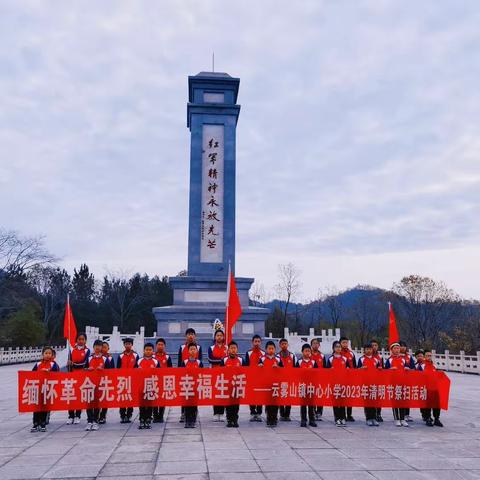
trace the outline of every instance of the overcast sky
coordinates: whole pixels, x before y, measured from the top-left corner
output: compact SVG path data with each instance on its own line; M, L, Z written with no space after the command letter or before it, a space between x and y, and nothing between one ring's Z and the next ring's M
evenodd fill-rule
M423 274L445 282L463 296L480 298L480 3L476 1L268 1L236 2L213 1L0 1L0 226L27 234L45 234L48 247L69 271L85 261L99 277L107 270L173 275L187 266L189 132L186 125L187 76L211 69L211 53L215 51L216 69L241 78L239 100L242 107L237 132L237 276L253 276L269 290L276 282L278 264L292 262L302 270L301 300L313 297L328 284L343 288L361 283L388 288L406 274Z

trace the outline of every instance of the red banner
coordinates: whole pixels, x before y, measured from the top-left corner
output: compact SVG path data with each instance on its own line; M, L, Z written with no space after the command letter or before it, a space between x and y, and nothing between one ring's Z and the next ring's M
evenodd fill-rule
M211 369L197 369L167 368L147 370L137 369L116 369L96 371L52 372L18 371L19 412L146 406L218 405L241 404L272 405L303 405L418 408L448 408L450 381L444 372L432 372L381 370L287 369L280 368L272 369L254 367L230 367Z

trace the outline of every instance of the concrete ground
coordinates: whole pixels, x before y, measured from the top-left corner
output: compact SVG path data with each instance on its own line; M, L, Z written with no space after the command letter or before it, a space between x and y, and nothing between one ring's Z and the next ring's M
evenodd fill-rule
M80 425L65 425L66 412L53 412L47 433L30 433L31 414L17 414L17 369L29 369L29 365L0 367L0 479L101 478L218 480L227 479L255 480L260 479L336 479L422 480L429 479L480 479L480 376L456 374L449 374L452 381L450 410L441 414L445 428L428 428L421 422L419 412L413 411L415 421L410 428L398 428L393 425L391 411L384 410L385 423L378 428L366 426L362 418L362 409L353 409L356 422L343 429L333 426L331 408L326 409L324 421L316 428L299 428L299 408L293 408L293 422L280 424L276 429L267 429L264 423L249 423L248 407L241 407L240 429L228 429L222 424L212 422L211 407L200 408L200 423L195 430L185 429L179 422L179 408L169 409L166 424L155 424L151 430L138 430L137 420L129 425L120 424L117 411L109 411L108 423L95 432L84 432L85 414Z

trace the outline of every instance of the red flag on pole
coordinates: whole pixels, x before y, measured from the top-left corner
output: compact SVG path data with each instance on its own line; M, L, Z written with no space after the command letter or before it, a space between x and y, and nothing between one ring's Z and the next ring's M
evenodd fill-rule
M393 309L391 302L387 302L389 303L389 345L400 340L399 335L397 327L395 315Z
M64 339L65 337L72 348L75 345L77 333L77 330L71 307L69 301L69 295L67 295L67 300L64 317Z
M226 341L227 345L232 339L232 334L233 328L235 324L242 314L242 310L239 297L238 292L236 288L235 279L232 271L229 264L229 272L227 284L227 301L226 305L225 326Z

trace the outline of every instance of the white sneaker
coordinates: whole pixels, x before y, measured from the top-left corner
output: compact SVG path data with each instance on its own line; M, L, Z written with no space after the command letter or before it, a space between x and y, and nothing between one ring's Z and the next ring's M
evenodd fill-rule
M90 429L95 431L99 429L99 424L95 422L94 422L91 427L92 428Z
M92 430L93 424L91 423L87 423L86 427L85 428L86 431L88 431Z
M401 426L405 427L409 427L409 425L407 421L405 420L401 420Z
M341 421L342 426L346 426L346 421L347 420L343 419Z
M372 425L377 427L379 426L379 422L378 421L374 419L375 420L371 420L372 424Z
M337 427L339 427L343 426L341 421L339 418L335 423Z
M222 414L221 414L217 417L219 417L219 420L217 421L221 422L225 422L225 420Z
M68 418L66 422L67 425L70 425L74 423L74 419L72 418Z
M402 425L400 420L396 420L395 423L395 424L397 427L401 427Z
M409 415L407 415L406 417L405 415L405 420L408 422L413 422L413 418Z
M80 419L79 417L75 417L73 423L76 424L80 424Z
M373 426L373 422L370 418L369 420L366 420L366 425L369 426Z

